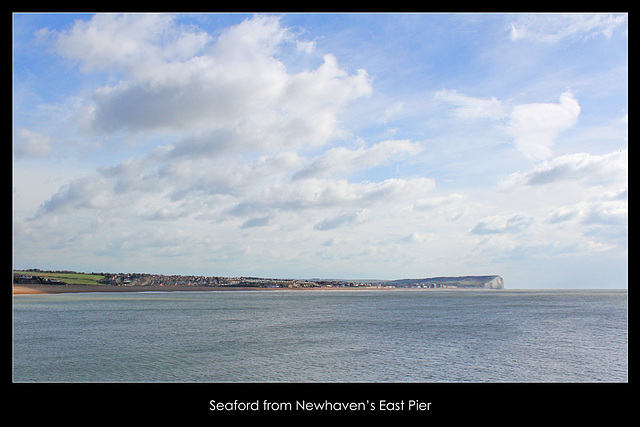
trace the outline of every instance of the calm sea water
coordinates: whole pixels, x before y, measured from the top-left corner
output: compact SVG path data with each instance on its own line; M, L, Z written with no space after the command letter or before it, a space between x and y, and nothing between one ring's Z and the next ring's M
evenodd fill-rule
M13 378L15 382L628 382L627 291L536 291L512 290L490 291L354 291L272 291L62 294L13 296Z

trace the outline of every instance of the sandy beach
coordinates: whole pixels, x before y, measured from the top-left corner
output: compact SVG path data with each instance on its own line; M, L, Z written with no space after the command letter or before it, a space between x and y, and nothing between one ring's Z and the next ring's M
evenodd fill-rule
M270 290L270 288L246 287L227 287L193 286L123 286L101 285L52 285L30 284L21 284L19 285L13 284L13 295L36 294L49 294L70 293L93 292L139 292L160 291L164 292L179 291L222 291L255 290Z
M316 287L308 288L304 287L294 288L249 287L229 286L220 286L216 287L210 286L137 286L91 285L54 285L32 284L13 284L13 295L40 294L78 293L87 292L153 292L198 291L273 291L342 291L348 290L355 291L382 290L396 290L395 288L363 287L348 287L344 288L334 287ZM424 289L418 289L402 288L401 290L407 290L424 291Z

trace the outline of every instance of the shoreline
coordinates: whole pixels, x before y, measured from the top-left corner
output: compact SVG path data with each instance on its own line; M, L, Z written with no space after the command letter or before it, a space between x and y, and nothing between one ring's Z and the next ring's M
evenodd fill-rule
M200 286L139 286L135 285L129 286L99 285L53 285L31 284L21 284L19 285L13 284L13 295L38 294L84 293L87 292L101 293L112 292L163 292L186 291L214 291L269 290L276 290L279 288L237 287L222 287Z
M357 290L361 291L372 290L394 290L397 288L359 287L350 287L346 288L330 287L296 288L247 287L225 286L142 286L135 285L129 286L99 285L54 285L32 284L13 284L13 295L44 294L79 293L92 292L96 293L117 292L167 292L194 291L198 292L227 291L306 291L339 290Z
M136 285L130 286L98 285L54 285L32 284L13 284L13 295L61 294L70 293L106 293L113 292L117 293L130 292L221 292L248 291L316 291L354 291L358 292L373 291L399 291L422 292L438 292L501 291L493 289L473 288L438 289L404 288L376 287L324 287L302 288L271 288L267 287L203 286L140 286ZM628 291L628 289L616 288L609 289L600 288L596 289L555 289L566 291L581 291L585 290L600 291ZM511 291L544 291L555 290L542 288L540 289L515 289Z

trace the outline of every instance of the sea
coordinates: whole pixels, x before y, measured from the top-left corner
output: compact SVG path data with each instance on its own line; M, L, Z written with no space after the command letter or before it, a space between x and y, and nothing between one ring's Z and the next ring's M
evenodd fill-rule
M43 294L13 295L13 382L22 383L176 383L513 383L615 383L628 382L628 293L624 290L272 290L238 291Z

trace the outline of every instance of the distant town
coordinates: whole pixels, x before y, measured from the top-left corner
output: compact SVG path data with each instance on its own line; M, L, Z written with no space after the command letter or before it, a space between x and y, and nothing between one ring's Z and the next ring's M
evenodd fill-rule
M314 279L305 280L251 277L234 277L187 275L171 275L140 273L116 273L102 272L82 273L66 270L50 271L33 268L25 270L13 270L13 283L21 285L105 285L123 287L143 287L156 288L160 287L209 288L275 288L292 289L315 288L404 288L437 289L475 288L490 289L503 289L504 285L501 277L496 275L484 276L438 277L416 279L382 280L336 280Z

